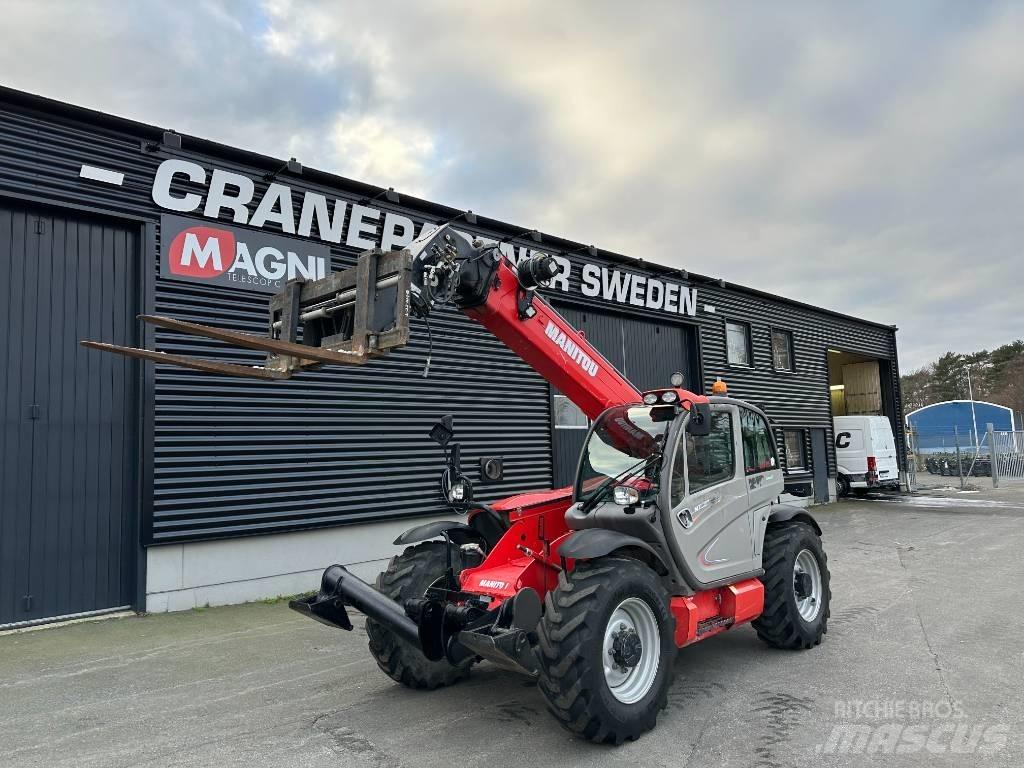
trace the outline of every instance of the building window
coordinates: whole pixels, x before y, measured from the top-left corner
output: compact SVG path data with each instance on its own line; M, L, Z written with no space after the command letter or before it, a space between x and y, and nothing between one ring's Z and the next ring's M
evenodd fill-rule
M589 423L585 414L565 395L555 394L553 399L554 425L556 429L589 429Z
M773 366L775 370L794 371L793 356L793 340L791 332L783 330L773 329L771 333L772 343Z
M740 408L740 417L746 474L750 475L772 470L777 466L773 437L767 423L763 417L746 408Z
M803 430L790 430L784 430L784 438L786 457L786 466L788 471L805 470L807 467L804 432Z
M750 326L744 323L732 322L726 322L727 346L727 359L729 364L751 366L752 362L750 339Z

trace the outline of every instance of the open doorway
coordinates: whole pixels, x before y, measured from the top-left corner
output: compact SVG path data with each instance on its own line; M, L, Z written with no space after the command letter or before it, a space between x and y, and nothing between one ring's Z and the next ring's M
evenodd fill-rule
M882 376L878 359L843 351L828 349L829 386L833 416L858 415L889 415L886 411Z

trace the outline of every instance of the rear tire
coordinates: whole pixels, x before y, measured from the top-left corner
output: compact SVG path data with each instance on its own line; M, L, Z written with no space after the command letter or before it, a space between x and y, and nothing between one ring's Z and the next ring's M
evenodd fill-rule
M837 494L837 498L845 498L849 496L851 487L849 479L845 475L837 474L836 482Z
M567 730L592 741L616 744L635 739L655 726L659 710L666 706L675 657L674 622L669 609L669 598L658 577L648 566L628 558L607 557L578 563L574 571L560 573L558 586L545 598L545 612L539 626L540 689L551 712Z
M467 660L456 666L445 660L431 661L424 656L421 649L396 636L384 626L368 618L366 624L370 651L381 670L397 682L411 688L428 690L450 685L467 676L474 659ZM378 575L375 586L382 594L403 605L407 599L422 598L428 587L443 576L447 567L446 542L431 541L409 547L400 555L392 558L386 570ZM457 575L461 570L460 552L452 546L452 561Z
M752 624L759 637L768 644L781 649L808 649L820 643L826 633L831 601L830 580L826 556L819 537L813 528L803 522L788 522L769 527L765 535L763 551L765 599L764 612Z

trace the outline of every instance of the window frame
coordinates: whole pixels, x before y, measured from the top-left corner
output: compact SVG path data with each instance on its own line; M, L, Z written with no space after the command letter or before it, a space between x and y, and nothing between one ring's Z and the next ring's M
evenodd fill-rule
M713 483L694 490L691 484L689 459L686 441L688 436L685 429L680 430L679 437L674 450L671 471L673 475L680 469L677 458L681 455L683 459L682 469L683 473L683 494L680 500L672 499L672 488L674 477L668 477L669 507L673 509L688 499L695 493L701 493L737 479L738 475L736 466L737 436L736 428L738 424L737 415L732 409L713 410L712 420L723 414L728 418L730 427L730 442L732 457L730 475Z
M782 429L783 437L783 447L785 452L786 464L786 472L808 472L812 468L809 466L807 446L807 430L802 427L785 427ZM800 446L800 453L802 465L797 467L791 467L789 460L789 448L786 438L789 433L799 434Z
M746 406L739 406L739 413L740 441L743 452L744 475L749 477L766 472L774 471L780 468L780 459L775 435L770 422L764 415ZM748 414L759 421L766 428L768 441L771 451L771 465L766 468L760 468L749 471L746 453L746 444L743 439L743 422L744 414Z
M770 350L771 354L772 370L776 372L789 373L796 373L795 348L794 334L792 330L775 326L771 326L769 332ZM787 339L789 358L789 368L776 366L775 349L775 333L785 334Z
M737 320L725 318L723 327L724 331L725 342L726 364L731 367L754 369L753 329L751 323L741 320ZM733 361L730 357L729 330L730 325L738 326L744 328L746 332L746 349L748 361L747 363Z
M552 428L556 430L589 430L593 424L583 411L565 395L558 393L552 393ZM569 425L559 424L557 420L557 411L556 402L559 398L563 398L579 411L580 414L584 416L585 424L581 425Z

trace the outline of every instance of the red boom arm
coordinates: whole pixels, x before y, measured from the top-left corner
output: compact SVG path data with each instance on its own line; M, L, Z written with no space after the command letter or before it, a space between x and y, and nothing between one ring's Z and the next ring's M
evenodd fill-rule
M519 297L521 290L516 271L503 259L498 267L495 287L489 292L484 303L464 310L465 314L481 323L536 371L570 399L593 421L609 406L641 402L641 393L612 366L586 338L539 297L534 296L531 305L536 314L526 319L519 318Z

